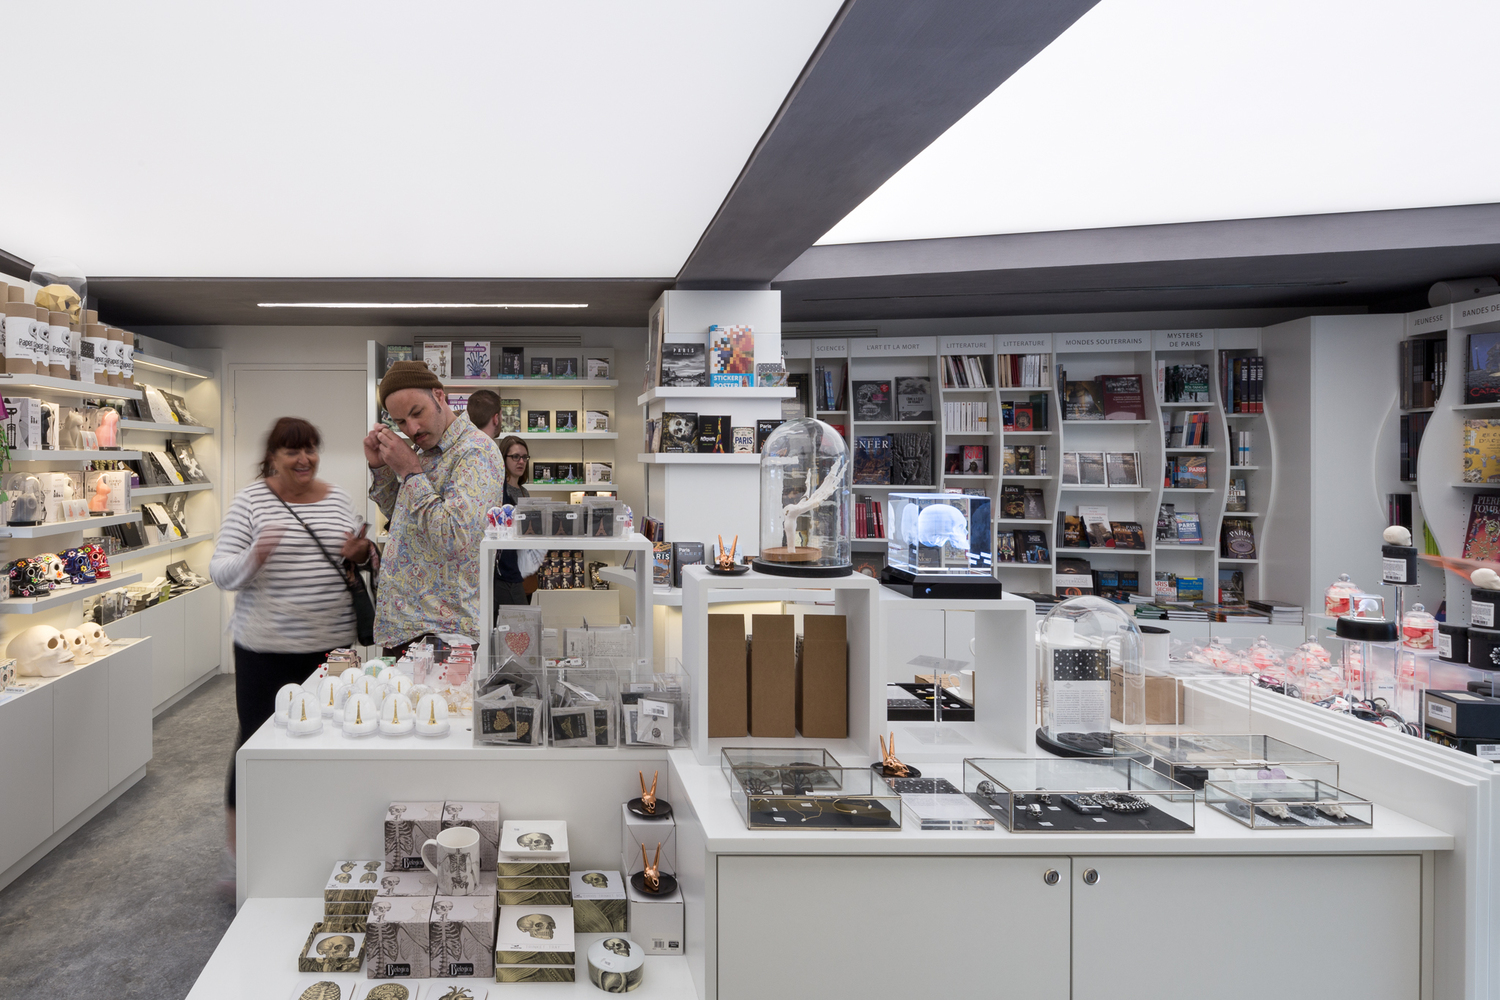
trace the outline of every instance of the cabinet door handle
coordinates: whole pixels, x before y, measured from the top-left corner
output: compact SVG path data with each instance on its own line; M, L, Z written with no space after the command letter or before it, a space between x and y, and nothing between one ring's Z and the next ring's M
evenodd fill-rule
M1086 868L1082 874L1082 879L1085 884L1091 886L1097 884L1099 880L1099 874L1097 870L1093 868Z
M1049 868L1044 872L1043 877L1044 883L1050 886L1057 885L1060 880L1060 873L1054 868Z

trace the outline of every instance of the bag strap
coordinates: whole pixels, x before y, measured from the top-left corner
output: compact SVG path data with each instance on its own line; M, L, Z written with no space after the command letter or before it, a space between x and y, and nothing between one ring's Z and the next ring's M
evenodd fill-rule
M354 593L353 587L346 573L332 557L313 531L288 503L267 484L266 487L269 492L278 499L287 510L307 532L325 558L339 576L348 591Z

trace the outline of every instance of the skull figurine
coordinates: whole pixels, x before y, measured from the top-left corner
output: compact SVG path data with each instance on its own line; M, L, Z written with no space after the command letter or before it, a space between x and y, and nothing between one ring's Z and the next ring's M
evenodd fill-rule
M41 562L43 567L42 574L43 579L55 589L59 587L67 586L71 583L62 558L54 553L37 556L36 559Z
M86 584L95 582L95 574L92 561L84 549L75 548L66 550L64 554L64 568L70 582L74 584Z
M66 628L60 632L67 647L73 654L75 662L80 665L91 662L94 657L93 652L86 639L80 630L75 628Z
M78 629L91 648L95 656L103 655L105 648L110 645L110 640L102 627L98 623L86 621L79 625Z
M24 676L59 676L66 672L74 657L60 631L50 626L38 625L24 630L11 641L6 655L15 658L19 673Z

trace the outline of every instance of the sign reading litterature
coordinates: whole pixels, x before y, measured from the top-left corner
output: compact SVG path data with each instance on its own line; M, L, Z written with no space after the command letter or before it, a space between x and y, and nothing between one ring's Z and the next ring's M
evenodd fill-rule
M944 337L939 340L939 352L944 355L962 354L969 355L986 355L994 353L993 340L988 336L969 336L965 337Z
M1150 349L1149 334L1145 332L1126 332L1124 333L1096 333L1064 334L1058 335L1058 353L1077 352L1143 351Z
M935 336L920 338L871 338L856 340L851 344L851 354L856 357L932 356L937 353Z
M1037 334L1003 335L995 337L995 353L1020 354L1051 353L1053 344L1052 334Z
M1162 351L1207 350L1214 347L1214 331L1210 329L1202 330L1154 331L1155 350Z

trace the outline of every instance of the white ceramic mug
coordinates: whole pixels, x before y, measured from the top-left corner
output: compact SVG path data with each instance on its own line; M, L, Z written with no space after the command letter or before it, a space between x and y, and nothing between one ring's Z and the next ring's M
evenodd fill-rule
M420 852L425 866L436 875L438 882L438 895L467 895L480 893L479 833L471 827L451 827L441 831L436 839L429 839L423 844Z

